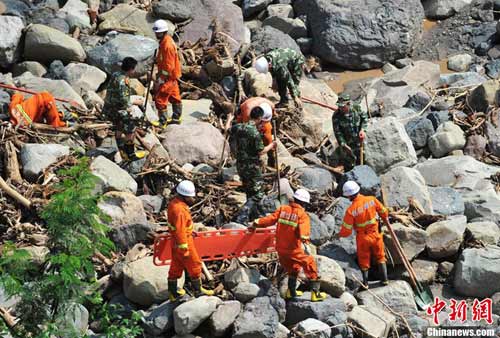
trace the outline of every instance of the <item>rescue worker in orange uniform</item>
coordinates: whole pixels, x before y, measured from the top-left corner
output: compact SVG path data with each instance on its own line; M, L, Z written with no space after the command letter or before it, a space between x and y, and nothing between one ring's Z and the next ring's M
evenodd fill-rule
M260 124L256 127L262 136L264 146L270 145L273 141L273 132L271 120L274 114L274 104L269 100L265 98L261 97L254 97L246 100L241 104L240 109L240 114L237 116L236 121L238 123L246 123L250 121L250 113L255 107L259 107L263 109L264 113ZM267 152L268 160L268 166L275 167L275 156L274 152Z
M359 193L360 189L359 185L353 181L348 181L343 186L343 195L351 200L352 204L346 211L340 232L335 237L337 238L350 236L354 227L356 234L356 239L358 263L362 271L364 287L368 289L368 273L373 255L379 267L382 278L382 284L387 286L388 282L385 252L385 248L382 235L379 230L379 224L376 216L378 214L385 224L388 224L388 210L384 207L382 203L372 196L365 196Z
M19 93L13 93L9 107L9 110L11 118L10 120L13 125L21 125L30 126L33 122L38 123L46 123L54 127L64 127L69 126L67 122L62 121L63 115L58 112L54 97L49 92L41 92L25 100L23 95Z
M204 289L201 282L202 262L194 245L193 236L193 224L189 208L189 206L194 204L196 192L194 184L191 181L185 180L178 184L176 188L177 196L169 203L167 213L169 230L173 237L172 252L172 259L168 276L168 280L169 300L174 301L185 294L185 290L178 289L177 280L182 277L184 270L186 270L191 280L195 297L203 295L213 295L213 291Z
M317 267L314 257L304 252L303 245L310 241L310 220L309 216L305 210L304 206L310 203L310 195L305 189L298 189L294 194L292 199L288 205L282 205L272 214L254 221L253 227L267 227L277 224L276 241L276 249L278 253L280 263L284 268L288 275L288 288L285 299L292 299L303 294L296 290L297 284L297 278L301 268L310 281L312 289L311 302L323 301L326 297L326 293L320 292L320 284Z
M157 38L160 42L158 53L156 61L158 69L157 79L155 85L155 96L154 98L156 107L159 113L159 124L164 128L168 124L178 124L181 122L182 110L182 103L178 81L182 74L181 69L181 65L176 46L172 38L168 33L168 23L164 20L157 20L154 24L153 29ZM168 121L167 110L168 103L171 103L173 112L172 119Z

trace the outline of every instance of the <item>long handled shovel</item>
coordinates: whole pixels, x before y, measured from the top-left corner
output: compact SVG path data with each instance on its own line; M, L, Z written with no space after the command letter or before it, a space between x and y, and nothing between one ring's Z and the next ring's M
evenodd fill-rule
M412 285L414 289L415 295L415 301L418 307L422 310L428 309L426 308L433 303L434 299L432 292L427 285L422 285L418 280L415 272L411 264L406 256L398 239L389 222L386 224L395 245L396 250L400 258L409 274Z
M280 172L278 156L278 149L277 146L274 150L275 154L275 162L277 177L278 197L278 201L282 204L280 197L281 195ZM274 139L277 143L278 140L277 135L276 121L274 120L272 121L273 125L273 129Z

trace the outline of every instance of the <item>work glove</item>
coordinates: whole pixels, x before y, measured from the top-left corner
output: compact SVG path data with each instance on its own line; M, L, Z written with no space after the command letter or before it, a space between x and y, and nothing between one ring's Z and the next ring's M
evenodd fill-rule
M366 136L366 135L364 131L362 129L359 133L359 137L362 142L365 138Z

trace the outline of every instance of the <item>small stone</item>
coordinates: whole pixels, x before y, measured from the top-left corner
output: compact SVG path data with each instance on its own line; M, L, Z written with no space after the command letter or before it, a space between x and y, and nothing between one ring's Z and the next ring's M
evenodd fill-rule
M460 127L450 121L446 122L438 128L435 134L429 138L429 148L435 157L442 157L454 150L460 150L464 148L466 141L464 133Z
M472 56L468 54L460 54L458 55L452 56L448 58L448 69L459 72L467 72L472 62Z
M112 190L121 191L127 191L131 192L135 194L137 190L137 183L128 173L113 162L109 160L103 156L99 156L93 160L90 166L92 173L100 179L99 185L103 191L108 191Z
M447 216L454 215L461 215L464 213L465 207L463 199L461 195L454 189L450 187L429 187L433 210L434 213Z
M444 258L452 256L457 253L463 240L463 235L465 231L467 218L464 216L451 216L448 220L436 222L427 227L426 231L428 235L427 244L427 252L431 258Z
M308 338L330 338L331 332L331 328L327 324L320 321L316 319L310 318L296 324L294 332L298 333L301 337Z
M208 296L203 296L181 304L173 311L174 319L174 324L175 330L178 335L183 335L191 333L197 328L216 311L217 307L223 302L218 297Z
M263 277L261 275L257 270L253 269L242 268L238 268L233 270L227 271L224 275L224 285L227 289L231 289L235 288L238 284L243 283L247 283L258 284Z
M255 284L244 282L243 283L239 283L232 291L234 295L237 300L243 303L246 303L250 301L259 295L260 290L259 286Z
M369 332L371 337L384 338L388 337L390 330L394 328L396 324L396 318L390 313L383 309L377 307L367 306L356 306L348 315L348 320L354 327L355 331L357 326L360 330L359 335L362 336L364 332Z
M20 157L23 169L23 174L27 179L35 181L42 172L55 163L62 157L69 155L69 147L58 144L32 144L26 143L21 149Z
M417 309L412 288L406 281L390 281L389 285L376 288L370 291L363 291L358 293L357 297L361 304L381 310L385 310L385 306L388 306L396 312L404 315L415 314L417 313Z
M467 230L470 231L474 239L482 241L485 244L497 245L500 239L500 227L496 223L489 221L482 222L478 222L468 223L466 227Z
M242 308L241 302L236 301L226 301L220 305L210 318L209 323L212 332L215 337L223 337L232 327L234 322L238 316Z

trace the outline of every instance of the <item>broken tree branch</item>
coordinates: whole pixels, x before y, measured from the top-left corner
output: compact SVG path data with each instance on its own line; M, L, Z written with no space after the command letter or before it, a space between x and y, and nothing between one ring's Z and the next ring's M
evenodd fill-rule
M31 208L32 203L18 192L14 189L8 185L2 177L0 177L0 189L6 192L8 195L27 208Z

